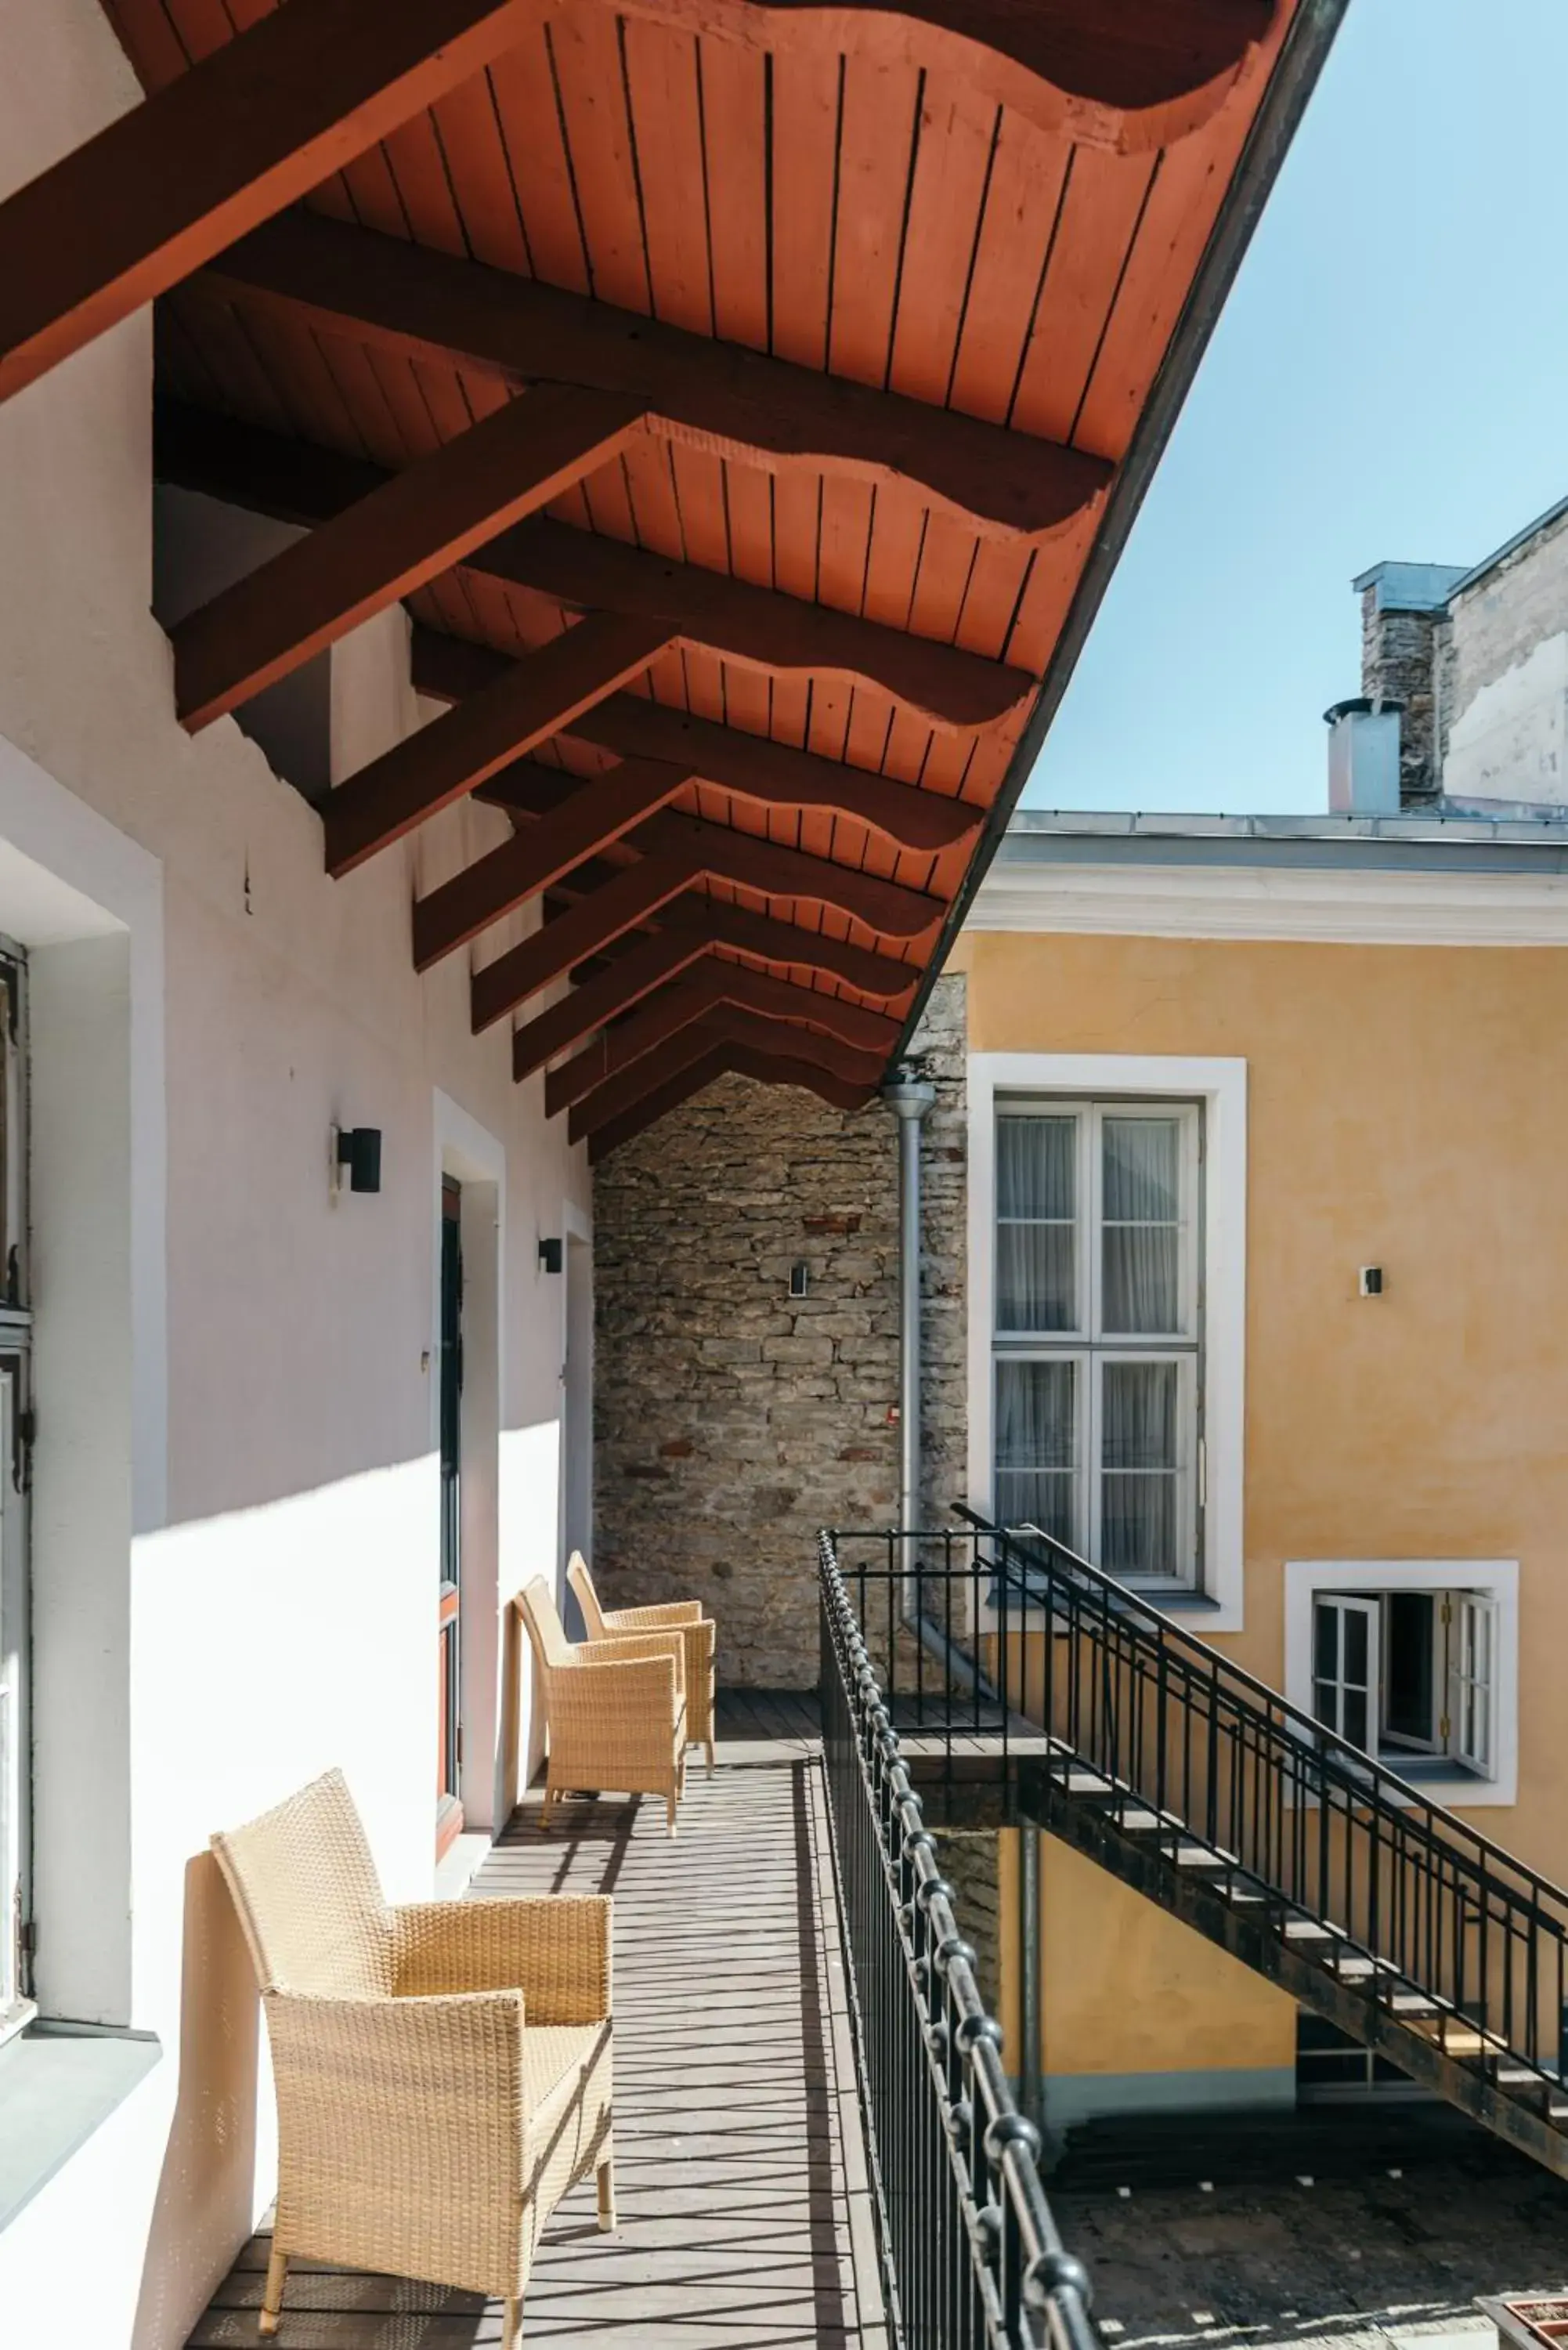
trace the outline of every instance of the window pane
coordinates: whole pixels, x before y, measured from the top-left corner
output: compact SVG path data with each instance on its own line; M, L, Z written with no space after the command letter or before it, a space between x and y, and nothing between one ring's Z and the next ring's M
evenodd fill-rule
M1179 1465L1179 1365L1168 1361L1147 1362L1107 1362L1104 1365L1102 1462L1106 1470L1173 1470Z
M1071 1221L1076 1214L1076 1118L1073 1117L1003 1116L997 1122L997 1207L1000 1217L1047 1218Z
M1070 1330L1077 1327L1077 1119L1074 1117L1009 1116L999 1118L997 1128L997 1274L996 1326L1000 1330L1043 1333Z
M1342 1733L1352 1744L1364 1751L1367 1749L1368 1700L1366 1689L1353 1690L1347 1688L1344 1693L1344 1719Z
M1339 1610L1331 1605L1318 1604L1314 1609L1314 1674L1321 1681L1336 1682L1338 1679L1338 1636ZM1320 1713L1319 1719L1327 1719Z
M997 1328L1002 1331L1037 1333L1072 1330L1076 1326L1075 1229L1072 1224L999 1223L997 1237Z
M1106 1332L1120 1335L1173 1336L1179 1332L1179 1236L1175 1227L1106 1224L1103 1236L1103 1290L1102 1326Z
M1180 1555L1178 1482L1175 1474L1110 1472L1102 1478L1100 1556L1097 1564L1111 1575L1176 1575L1185 1573L1189 1563Z
M1101 1446L1101 1517L1099 1565L1114 1575L1175 1575L1186 1572L1189 1562L1180 1556L1179 1469L1180 1465L1179 1366L1169 1362L1107 1363L1103 1367Z
M1003 1359L997 1363L996 1506L1004 1523L1034 1523L1066 1544L1077 1541L1075 1502L1077 1459L1078 1366L1073 1361L1020 1361Z
M1360 1609L1345 1611L1344 1625L1345 1657L1344 1678L1347 1685L1366 1690L1368 1675L1368 1617Z
M1102 1122L1102 1326L1110 1333L1175 1334L1180 1329L1180 1240L1181 1121L1170 1118L1117 1117Z
M1314 1681L1314 1719L1332 1730L1338 1730L1338 1682L1331 1678ZM1328 1611L1320 1611L1320 1624L1324 1620L1333 1621Z
M1103 1182L1104 1213L1107 1221L1142 1222L1176 1222L1180 1212L1180 1121L1172 1118L1108 1117L1103 1120Z

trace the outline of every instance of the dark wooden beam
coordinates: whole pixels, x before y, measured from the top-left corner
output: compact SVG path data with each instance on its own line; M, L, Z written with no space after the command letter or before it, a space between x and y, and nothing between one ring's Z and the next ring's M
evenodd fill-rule
M571 737L622 757L652 756L685 762L704 780L761 805L827 809L857 820L898 847L933 854L972 837L983 820L983 810L972 804L714 723L638 696L617 694L573 723Z
M531 588L568 608L620 612L659 621L673 638L767 673L829 676L877 687L945 730L964 730L992 724L1031 698L1038 685L1033 675L962 650L637 548L541 516L494 537L472 558L471 568L507 583Z
M1035 691L1033 676L958 649L663 557L540 517L515 529L471 532L465 568L509 586L524 586L569 606L664 619L671 635L772 674L802 671L870 682L948 728L988 723ZM384 540L372 508L421 474L456 458L464 444L518 413L518 402L400 476L173 401L161 400L156 411L154 456L159 479L315 529L317 538L346 541L358 551L358 577L370 574ZM288 635L275 598L243 581L210 609L220 621L232 600L268 614L275 635ZM954 804L929 818L944 835L919 845L944 846L980 821ZM252 578L316 577L306 550L291 547ZM578 470L589 470L617 445L607 436L617 418L635 430L629 409L592 394L607 431L603 447ZM781 744L780 759L794 759L803 785L815 769L820 786L841 769ZM573 410L568 396L554 390L529 396L559 415L566 445L571 447ZM732 730L709 724L705 733L714 756L742 765ZM634 712L622 711L612 720L621 739L586 735L620 751ZM400 594L445 567L433 560L395 589ZM514 428L520 448L512 466L531 462L521 423ZM690 746L662 751L651 742L640 746L650 755L690 756ZM437 497L421 502L421 513L441 510ZM413 526L422 543L432 525L422 520ZM488 475L477 472L475 497Z
M172 630L178 713L192 732L281 679L355 627L444 571L615 456L640 426L642 411L621 397L546 387L514 400L359 499L182 620Z
M836 980L885 1005L906 1005L919 974L913 967L838 940L705 896L690 895L659 908L658 931L639 938L559 1002L513 1032L514 1076L523 1080L611 1019L629 1011L660 984L718 945L758 957L779 968L814 971Z
M776 1061L836 1079L864 1100L877 1087L886 1056L855 1051L826 1037L789 1031L754 1013L722 1005L672 1035L661 1045L598 1086L571 1108L567 1136L572 1144L586 1139L627 1110L656 1086L703 1058L714 1045L739 1047L768 1067Z
M709 952L684 976L655 990L628 1018L603 1031L567 1063L546 1073L545 1114L553 1117L706 1013L726 1003L781 1023L798 1023L850 1047L875 1054L885 1063L898 1040L900 1022L815 988L803 987Z
M555 734L584 708L643 670L667 641L654 624L607 615L586 619L508 669L507 672L348 778L329 795L324 811L327 870L338 878L464 794L532 746Z
M829 906L887 937L916 939L933 931L943 912L942 901L855 869L703 821L665 815L642 825L630 838L642 853L639 861L473 975L472 1025L479 1032L528 999L532 994L651 917L670 898L705 880L721 881L774 899Z
M302 213L276 221L221 256L202 281L240 304L316 324L375 348L482 369L513 382L562 381L631 397L649 405L660 430L747 463L908 484L989 535L1042 537L1070 526L1102 500L1113 469L1104 459L744 349L503 272Z
M689 772L668 762L630 760L597 777L566 778L569 791L559 806L444 884L416 900L413 910L414 963L421 972L550 885L672 799L690 779Z
M718 723L635 696L616 694L597 704L562 731L568 738L624 757L659 757L686 764L704 780L763 805L829 808L861 821L898 846L933 852L970 838L983 820L983 811L972 805ZM505 672L511 655L418 625L412 632L411 679L416 691L430 699L456 702Z
M80 146L0 205L0 400L10 396L196 269L489 63L518 36L532 13L527 0L289 0Z

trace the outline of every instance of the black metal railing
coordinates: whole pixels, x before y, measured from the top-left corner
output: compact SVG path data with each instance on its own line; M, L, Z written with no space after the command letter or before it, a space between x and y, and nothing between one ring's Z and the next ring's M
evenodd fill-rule
M1038 2175L1039 2134L1016 2106L1003 2068L1000 2032L979 1997L972 1950L962 1938L867 1638L868 1585L856 1566L846 1580L833 1534L820 1537L821 1685L826 1774L856 2027L876 2173L885 2277L898 2339L909 2350L1096 2350L1086 2272L1063 2248ZM913 1663L908 1634L920 1595L903 1576L881 1627L888 1652ZM961 1540L960 1550L973 1563L981 1545Z
M1282 1922L1293 1911L1329 1926L1379 1962L1364 1987L1393 2008L1413 1983L1477 2023L1549 2085L1562 2077L1568 1983L1568 1893L1157 1609L1036 1529L1003 1531L963 1512L975 1553L961 1576L965 1601L982 1575L989 1588L973 1618L975 1655L1018 1712L1102 1777L1131 1789L1156 1814L1173 1816L1268 1891ZM886 1571L904 1577L906 1544L896 1544ZM922 1606L934 1605L928 1552L921 1578Z

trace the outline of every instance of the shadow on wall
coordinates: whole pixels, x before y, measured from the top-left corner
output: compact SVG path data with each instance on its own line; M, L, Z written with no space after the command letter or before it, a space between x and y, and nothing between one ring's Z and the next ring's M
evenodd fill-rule
M255 2168L260 2011L252 1962L226 1887L211 1853L190 1860L184 1875L179 2074L176 2105L153 2210L130 2350L166 2343L208 2289L210 2268L218 2251L242 2243L251 2231Z

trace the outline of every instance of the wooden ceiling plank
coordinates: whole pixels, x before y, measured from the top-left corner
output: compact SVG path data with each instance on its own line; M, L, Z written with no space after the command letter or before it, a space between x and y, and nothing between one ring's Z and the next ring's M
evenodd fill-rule
M611 9L594 5L560 8L551 14L548 27L564 135L596 299L649 315L652 309L635 149L627 110L619 16Z
M625 449L621 465L632 525L629 543L680 562L689 558L671 460L675 444L658 433L645 432Z
M701 38L699 44L706 203L711 268L714 334L724 340L762 351L767 350L769 320L767 188L768 120L767 60L759 53L722 40Z
M555 63L545 16L540 11L516 45L493 63L491 71L499 123L514 189L514 198L530 256L528 276L588 296L593 288L556 99Z
M588 1156L593 1166L702 1090L729 1070L731 1049L721 1045L712 1046L702 1057L649 1091L617 1118L607 1120L590 1139Z
M1158 157L1125 157L1082 148L1075 152L1058 227L1024 356L1009 421L1018 431L1070 441L1111 307L1119 274L1132 245Z
M971 517L978 528L1002 535L1047 536L1102 496L1110 470L1102 461L919 403L707 338L548 286L296 213L270 223L210 265L204 281L247 307L265 303L307 316L327 330L496 371L515 381L566 381L646 400L664 430L783 472L849 471L878 483L912 483L919 494Z
M649 660L661 640L652 626L609 617L586 620L363 768L331 793L324 809L327 871L339 878L495 773L499 768L566 725L595 700L613 691Z
M421 972L548 888L555 881L673 799L688 778L681 767L659 761L632 760L576 787L555 810L415 902L413 909L413 958L416 970Z
M1056 232L1073 150L1064 141L1047 139L1004 109L993 152L951 380L950 400L964 411L997 425L1006 424L1025 348L1033 309Z
M621 31L624 75L638 167L652 310L659 319L709 338L714 332L707 208L697 195L703 177L702 134L695 35L669 31L631 17Z
M144 89L151 93L186 72L189 57L161 0L107 0L107 11Z
M708 951L708 937L690 930L670 929L640 936L628 951L571 991L563 1000L513 1031L513 1076L519 1083L608 1021L623 1014Z
M525 0L294 0L104 129L0 205L0 399L10 396L194 270L444 91L480 69L516 35Z
M770 298L770 348L776 357L815 372L826 368L842 65L836 49L784 44L773 54L770 77L769 207L771 270Z
M920 136L909 193L905 250L915 260L901 275L888 379L889 389L943 406L949 398L1000 118L996 104L965 83L945 80L926 84Z
M832 277L833 303L828 324L828 364L833 372L883 390L888 380L896 309L906 248L906 227L914 162L922 132L922 78L917 68L901 60L873 61L851 55L844 61Z
M539 507L563 484L604 461L639 427L639 411L625 399L552 389L526 394L401 472L192 613L173 629L177 707L182 725L192 732L234 708L427 580L460 562L486 538Z
M464 234L473 257L483 264L528 275L529 257L499 126L492 70L470 79L438 100L431 110Z
M387 135L381 147L410 233L421 244L463 258L469 252L440 140L429 109L413 116Z

